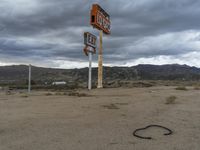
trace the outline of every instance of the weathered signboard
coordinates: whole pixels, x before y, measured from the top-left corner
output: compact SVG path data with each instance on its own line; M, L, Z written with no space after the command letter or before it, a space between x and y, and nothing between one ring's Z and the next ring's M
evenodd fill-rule
M96 45L97 37L94 35L88 32L85 32L84 35L84 42L85 46L83 52L84 50L84 52L88 57L88 52L95 53L96 53Z
M110 34L110 27L111 25L110 18L109 14L102 9L98 4L94 4L93 3L91 12L90 17L91 15L90 23L92 26L98 29L103 31L106 34Z
M88 32L85 32L84 35L84 44L90 46L94 48L96 48L96 43L97 37L94 35Z

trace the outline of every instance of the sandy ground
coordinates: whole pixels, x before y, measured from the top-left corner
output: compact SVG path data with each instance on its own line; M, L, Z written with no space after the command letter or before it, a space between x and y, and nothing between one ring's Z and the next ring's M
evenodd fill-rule
M82 97L59 95L46 96L44 92L33 92L29 97L25 97L21 94L7 95L3 92L0 93L0 150L134 150L200 150L200 91L191 89L187 91L180 91L174 90L174 87L153 87L151 88L136 88L126 89L122 88L114 89L106 89L94 90L90 92L82 91L91 95L90 97ZM163 136L163 130L155 128L149 129L140 133L140 135L148 135L153 137L153 140L145 140L134 137L132 133L135 129L147 126L150 124L156 124L166 126L174 131L173 135L167 136ZM166 97L173 95L177 97L176 104L165 105Z

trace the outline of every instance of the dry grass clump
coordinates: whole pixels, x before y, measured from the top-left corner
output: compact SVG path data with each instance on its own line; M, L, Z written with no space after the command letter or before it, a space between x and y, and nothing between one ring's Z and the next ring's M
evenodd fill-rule
M175 96L170 96L166 98L166 100L165 104L175 104L175 100L178 98Z
M105 105L101 106L107 109L119 109L119 106L118 108L116 104L110 104L109 105Z
M56 92L55 95L60 95L58 96L67 95L67 93L63 92Z
M28 96L28 94L24 93L23 92L20 96L20 97L27 98Z
M44 96L52 96L53 94L49 92L44 94L46 95Z
M86 97L91 96L85 93L74 92L70 92L69 94L68 92L68 96L73 96L82 97Z
M194 90L200 90L200 86L194 86Z
M6 91L5 95L6 94L7 95L13 95L13 94L10 90Z
M188 89L184 86L180 86L175 88L177 90L182 90L187 91Z
M51 95L64 96L64 95L71 96L82 97L86 97L91 96L85 93L81 93L73 91L69 92L65 93L67 92L59 92L53 93L55 92L51 93L52 92L45 93L46 96L53 96Z

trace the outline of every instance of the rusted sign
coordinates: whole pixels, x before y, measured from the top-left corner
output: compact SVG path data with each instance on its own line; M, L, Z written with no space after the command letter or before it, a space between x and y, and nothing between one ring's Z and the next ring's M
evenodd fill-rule
M85 32L84 35L84 42L85 46L83 50L86 55L88 56L88 52L95 53L96 53L96 45L97 37L94 35L88 32Z
M96 28L103 31L106 34L110 34L110 25L111 27L110 17L108 13L104 10L97 4L93 4L92 6L91 13L90 18L91 16L90 23L91 25Z

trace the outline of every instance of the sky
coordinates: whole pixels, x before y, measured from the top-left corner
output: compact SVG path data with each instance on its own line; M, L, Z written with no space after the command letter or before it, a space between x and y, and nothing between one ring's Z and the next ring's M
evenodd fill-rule
M200 0L108 0L0 0L0 65L26 64L30 64L38 66L56 68L80 68L88 66L88 57L84 55L83 50L84 46L83 41L83 33L87 31L99 36L99 31L90 25L90 11L92 4L97 3L101 5L110 15L111 19L111 35L103 35L103 55L104 65L111 66L133 66L139 64L153 64L157 65L168 64L186 64L192 66L200 67L200 8ZM98 60L98 54L93 55L93 66L97 66Z

